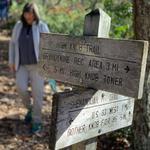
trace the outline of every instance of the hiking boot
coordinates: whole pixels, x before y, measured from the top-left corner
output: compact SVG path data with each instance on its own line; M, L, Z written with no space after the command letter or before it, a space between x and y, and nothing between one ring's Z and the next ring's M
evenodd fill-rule
M42 123L32 123L31 133L34 134L39 134L42 130Z
M33 123L32 122L32 109L29 109L25 117L24 121L26 125Z

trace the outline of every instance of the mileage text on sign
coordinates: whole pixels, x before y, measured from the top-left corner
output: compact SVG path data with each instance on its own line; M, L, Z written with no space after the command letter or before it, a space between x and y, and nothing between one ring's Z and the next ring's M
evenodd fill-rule
M132 125L133 115L134 103L134 99L127 97L107 92L100 91L100 90L95 93L93 90L86 90L88 91L73 92L63 93L59 93L57 98L57 94L53 102L52 115L54 111L56 116L53 116L53 121L51 125L52 138L56 140L50 142L54 144L55 149L60 149L74 144L106 133L111 132L118 129Z
M148 50L147 42L141 41L116 40L110 39L105 39L90 37L74 37L65 35L53 34L47 34L43 33L41 36L41 46L40 60L39 64L41 72L49 78L53 78L59 81L66 82L75 85L94 88L128 96L132 97L141 98L142 96L146 64L147 60Z

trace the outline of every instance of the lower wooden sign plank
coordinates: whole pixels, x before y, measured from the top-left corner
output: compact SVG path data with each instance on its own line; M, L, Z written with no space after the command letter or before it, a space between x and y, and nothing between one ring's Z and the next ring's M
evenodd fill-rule
M142 98L145 73L148 51L148 46L147 42L141 41L114 40L110 39L103 39L91 37L73 37L65 35L50 34L46 34L42 33L41 36L41 48L39 65L40 71L44 76L58 80L64 82L79 86L90 87L131 97Z
M109 132L125 127L130 126L132 123L133 116L134 100L133 98L127 97L106 92L100 91L96 92L92 90L85 90L87 91L77 92L73 91L56 95L53 104L53 114L52 118L53 118L52 126L51 130L53 137L52 137L55 149L60 149L80 142L100 135Z
M93 87L97 89L106 90L124 95L130 95L134 97L138 96L138 91L139 87L138 86L139 82L138 78L140 77L140 65L135 63L130 62L126 62L122 63L121 61L111 60L111 61L105 58L99 58L92 56L80 56L77 54L65 54L61 57L58 52L52 52L48 56L48 52L46 51L43 55L43 56L52 58L47 62L41 61L43 72L49 77L56 79L56 80L70 83L74 85L82 86L83 85L87 87ZM64 65L63 63L59 63L58 59L57 62L53 62L53 58L64 59L70 59L70 63ZM73 64L74 62L79 63L79 65L75 66ZM84 60L84 67L80 65ZM130 82L129 84L128 80L129 78ZM135 90L130 90L130 89L134 89Z

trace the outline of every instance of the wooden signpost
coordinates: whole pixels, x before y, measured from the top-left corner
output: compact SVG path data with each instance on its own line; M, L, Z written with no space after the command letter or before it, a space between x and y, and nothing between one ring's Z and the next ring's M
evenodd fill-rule
M131 97L140 98L142 97L146 65L147 61L148 49L148 43L144 41L123 40L105 39L93 37L86 36L78 37L68 36L70 35L51 34L41 33L41 43L40 65L41 71L45 76L50 77L54 79L75 85L87 87L90 87L115 93Z
M66 148L66 150L76 150L80 149L85 150L96 150L97 145L96 141L96 137L102 134L109 132L128 126L132 124L134 103L134 99L130 97L138 98L142 97L145 73L148 51L148 43L144 41L120 40L108 39L108 35L110 27L110 17L100 9L98 9L86 15L84 27L84 36L80 37L75 37L67 35L53 34L49 34L41 33L41 43L40 45L41 49L39 66L40 70L40 73L49 78L52 78L62 82L68 83L79 86L97 89L101 89L97 91L92 89L76 90L68 92L54 94L52 112L52 117L50 141L50 149L54 150ZM96 37L107 37L107 39L101 38ZM80 142L82 144L75 144ZM99 91L104 90L106 91Z
M101 91L96 92L92 90L87 90L83 91L74 91L56 94L54 98L53 103L52 109L53 115L51 127L51 141L51 149L61 149L85 140L93 138L105 133L119 129L128 126L132 124L133 114L134 103L134 99L132 98ZM91 95L95 95L92 97L91 99Z

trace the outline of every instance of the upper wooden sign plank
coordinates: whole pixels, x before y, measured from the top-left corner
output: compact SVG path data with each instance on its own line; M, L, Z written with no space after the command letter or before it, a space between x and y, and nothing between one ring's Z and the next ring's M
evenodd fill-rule
M142 97L147 59L148 53L148 42L144 41L123 40L107 39L85 36L79 37L75 37L67 35L53 34L41 33L40 53L40 57L39 64L40 72L46 76L46 77L55 79L63 82L68 83L79 86L89 87L119 94L140 99Z

